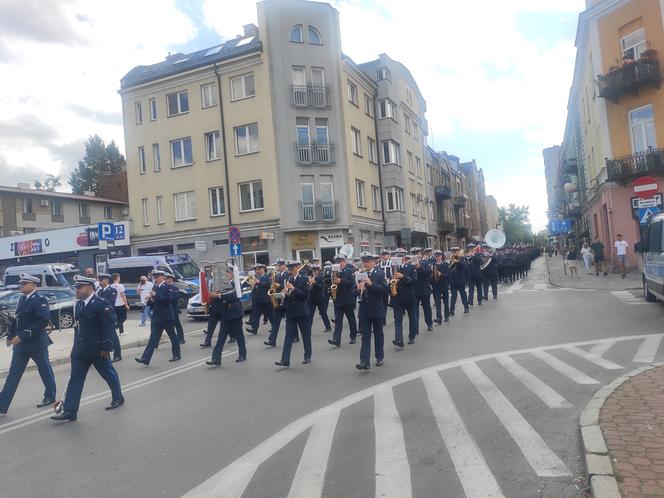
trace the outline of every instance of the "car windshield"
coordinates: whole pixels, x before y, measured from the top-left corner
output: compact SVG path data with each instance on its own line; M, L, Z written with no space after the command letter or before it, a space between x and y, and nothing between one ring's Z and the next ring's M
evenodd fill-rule
M178 278L187 279L193 278L197 277L199 273L199 268L193 261L189 261L191 262L176 264L171 264L172 269L178 273Z
M14 307L17 303L20 298L21 293L17 292L8 292L0 294L0 306Z

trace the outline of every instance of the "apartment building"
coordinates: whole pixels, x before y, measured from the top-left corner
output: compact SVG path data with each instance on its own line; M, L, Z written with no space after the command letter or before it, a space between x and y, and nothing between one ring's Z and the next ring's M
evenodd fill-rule
M570 218L574 229L570 239L578 243L583 238L599 236L613 258L612 244L619 232L632 244L640 239L642 228L636 196L633 191L633 180L644 175L654 176L660 186L664 178L664 151L657 145L664 143L664 99L660 90L661 75L658 54L664 51L664 20L661 1L656 0L586 0L586 10L580 15L576 40L577 56L568 105L568 114L556 177L554 197L549 191L550 212L554 207L556 216ZM628 267L638 266L638 255L628 253ZM661 210L661 194L656 202Z
M487 226L487 231L494 229L500 229L501 223L499 216L498 207L497 201L493 195L487 195L485 198L486 222Z
M451 190L454 182L450 165L427 147L426 103L407 67L382 53L377 60L359 65L342 53L338 13L330 4L300 0L266 0L258 3L258 26L246 25L242 36L191 54L171 54L161 63L133 68L121 81L133 246L135 254L194 252L195 259L213 261L229 257L228 226L238 226L242 234L242 263L246 268L257 262L267 263L278 257L330 260L344 243L352 243L358 253L362 250L377 251L384 247L438 246L442 234L456 233L456 225L438 231L437 219L452 223L459 210L438 208L436 189L445 180Z

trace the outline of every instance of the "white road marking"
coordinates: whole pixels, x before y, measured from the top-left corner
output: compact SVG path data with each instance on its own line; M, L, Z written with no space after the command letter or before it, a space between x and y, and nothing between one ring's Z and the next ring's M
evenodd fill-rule
M659 346L662 340L662 335L658 336L653 336L645 338L641 344L634 357L632 361L636 363L650 363L654 362Z
M427 372L422 378L440 433L446 445L467 498L504 497L498 483L485 460L477 444L470 434L455 406L450 394L439 375L434 372Z
M508 294L521 290L523 284L522 280L519 280L509 285L507 289L503 291L504 294Z
M598 356L601 357L611 348L615 345L615 341L610 342L602 343L597 344L590 349L589 352Z
M307 498L320 497L322 494L330 451L339 416L340 411L333 411L321 417L312 427L304 449L288 495L289 498Z
M637 297L629 291L614 291L610 293L623 302L628 305L643 305L647 304L643 298Z
M567 400L552 388L519 364L512 358L506 355L500 355L495 358L503 367L519 380L538 397L548 407L552 409L561 408L568 408L572 406Z
M557 371L571 380L579 384L599 384L599 382L580 371L556 357L544 351L532 351L531 354L544 362Z
M547 284L543 283L537 283L534 285L534 289L537 290L546 290L547 288Z
M565 476L571 474L557 455L553 452L540 436L490 379L486 376L476 363L469 363L462 366L463 371L475 386L519 447L524 456L533 469L539 476L548 477Z
M402 423L395 402L392 387L385 387L378 390L374 396L375 453L375 472L376 478L375 487L376 491L375 496L379 498L390 496L405 498L410 498L412 494L411 474L406 449Z
M613 370L623 369L625 368L609 360L603 358L597 355L583 350L575 346L568 346L563 348L563 349L576 355L584 359L601 367L606 369Z

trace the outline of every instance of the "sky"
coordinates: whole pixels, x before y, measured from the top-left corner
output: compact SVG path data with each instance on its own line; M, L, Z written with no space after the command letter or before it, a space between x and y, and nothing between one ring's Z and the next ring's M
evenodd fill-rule
M529 206L534 230L546 227L546 196L542 149L561 143L575 58L574 39L578 17L585 0L476 0L472 2L448 0L330 0L340 13L342 50L358 63L373 60L382 52L408 66L426 100L430 145L467 161L475 159L484 172L487 193L495 196L500 207L511 203ZM170 52L188 52L212 46L241 33L243 25L257 20L254 0L115 0L111 2L85 0L0 0L0 185L10 185L42 178L47 174L61 174L66 188L66 179L82 155L85 138L96 133L124 149L119 81L132 67L160 62Z

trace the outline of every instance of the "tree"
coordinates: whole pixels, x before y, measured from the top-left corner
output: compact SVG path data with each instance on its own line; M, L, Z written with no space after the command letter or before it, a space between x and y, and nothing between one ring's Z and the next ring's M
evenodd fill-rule
M61 175L56 175L48 174L43 181L39 180L34 180L34 187L39 190L41 189L53 192L59 186L61 186Z
M533 243L533 235L529 219L529 206L517 206L511 203L507 208L503 207L499 207L499 218L502 224L506 238L507 244L522 243L520 242Z
M88 138L85 143L85 154L75 170L71 173L68 182L72 188L72 193L80 195L87 191L93 192L99 196L99 178L102 176L115 174L125 170L126 166L126 161L113 140L107 146L104 142L102 138L97 135L93 135Z

